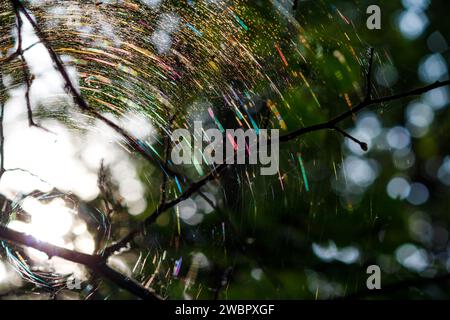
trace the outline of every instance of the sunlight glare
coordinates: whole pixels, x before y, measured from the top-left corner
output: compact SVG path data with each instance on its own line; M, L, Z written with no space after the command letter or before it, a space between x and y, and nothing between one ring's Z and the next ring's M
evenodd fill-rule
M23 202L22 206L24 210L31 214L31 220L29 233L39 239L55 244L60 245L64 243L62 237L70 231L73 221L73 210L67 207L62 199L55 199L47 204L45 204L32 197L27 197Z

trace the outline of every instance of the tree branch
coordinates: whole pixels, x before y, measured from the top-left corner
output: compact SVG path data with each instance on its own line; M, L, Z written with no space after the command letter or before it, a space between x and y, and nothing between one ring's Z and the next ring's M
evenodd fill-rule
M108 266L104 258L100 256L86 254L60 247L44 242L42 242L31 236L20 232L15 231L5 226L0 226L0 238L12 243L22 245L36 249L47 254L50 258L56 256L83 265L117 285L123 289L133 294L142 299L149 300L160 300L161 298L155 293L145 288L134 280L116 271Z
M368 149L368 147L367 143L361 141L357 139L341 129L339 127L335 126L334 129L345 137L351 140L360 146L360 147L363 151L367 151Z
M283 143L291 141L303 135L314 132L324 130L336 130L360 145L363 150L367 150L367 144L356 139L337 127L337 124L373 105L379 105L384 103L398 100L409 97L417 96L437 88L450 85L450 80L445 81L438 81L432 84L426 86L401 93L382 97L374 99L367 97L354 108L343 113L325 122L302 128L296 130L280 137L279 142ZM216 179L229 165L224 163L211 170L210 173L198 181L193 183L176 199L160 204L155 210L143 223L133 230L125 237L121 240L107 248L106 251L109 255L125 246L136 236L146 228L156 221L156 220L162 213L188 198L209 182Z
M200 180L191 184L180 196L170 201L161 203L158 206L149 217L144 220L139 226L135 228L126 236L121 240L112 245L105 249L105 254L110 255L115 252L126 246L133 238L145 230L145 228L153 224L159 216L167 210L173 207L184 200L188 199L192 195L209 182L216 179L216 178L229 164L221 164L214 169L210 173Z
M0 180L5 172L4 163L4 114L5 108L3 98L3 76L1 68L0 71L0 121Z
M83 111L90 114L104 123L115 131L124 138L124 139L130 147L148 161L153 164L163 168L168 174L182 178L182 175L176 172L171 168L156 158L151 156L136 138L135 138L124 129L98 112L96 109L92 108L78 91L69 76L60 58L56 53L37 24L30 15L23 5L20 0L10 0L15 10L22 12L33 28L40 41L45 47L58 72L59 72L63 79L66 91L72 96L75 104Z
M12 230L0 225L0 237L11 242L31 247L44 252L50 256L57 256L84 265L130 292L143 299L159 299L156 294L144 288L140 284L110 268L106 263L105 258L124 247L138 234L154 223L161 214L190 197L209 182L216 179L229 165L225 163L218 166L200 180L192 183L181 195L170 201L162 200L154 211L145 221L135 228L124 238L105 249L105 256L89 255L69 250L42 242L30 236ZM122 136L131 148L140 154L147 160L162 167L165 171L173 176L179 175L164 163L150 156L137 140L123 129L99 113L91 107L76 89L59 57L52 48L39 27L31 17L19 0L11 0L14 7L19 9L25 16L32 26L40 40L46 48L56 68L63 78L67 92L72 96L76 105L83 111L89 113L109 126ZM298 129L280 137L280 143L291 141L303 135L322 130L335 130L356 142L364 149L364 144L349 135L337 127L338 124L355 114L371 106L398 100L408 97L417 96L437 88L450 85L450 81L438 81L432 84L406 92L374 99L371 96L372 85L371 81L373 57L373 49L371 49L367 77L366 98L355 107L325 122Z

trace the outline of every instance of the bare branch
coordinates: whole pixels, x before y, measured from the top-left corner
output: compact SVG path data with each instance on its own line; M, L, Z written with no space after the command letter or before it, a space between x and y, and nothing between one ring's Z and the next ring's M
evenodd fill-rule
M33 79L29 72L24 55L24 51L22 47L23 40L22 36L22 32L23 22L19 11L17 7L14 7L17 25L17 41L18 43L16 53L21 58L22 71L26 88L25 95L26 104L27 108L28 121L30 127L36 127L44 130L45 131L50 132L49 130L39 125L34 122L33 117L31 102L30 94L31 86Z
M13 53L8 56L4 58L0 59L0 64L5 64L19 57L19 51L17 48ZM24 53L28 50L39 44L39 42L35 42L27 47L21 49L21 52Z
M101 256L85 254L60 247L44 242L42 242L31 236L20 232L15 231L5 226L0 226L0 238L13 243L33 248L45 253L50 257L57 256L66 260L81 264L89 268L93 271L131 293L142 299L149 300L160 300L161 298L155 293L145 288L134 280L116 271L107 265L106 261Z
M361 141L357 139L341 129L339 127L335 126L334 129L335 130L341 134L345 137L349 139L358 144L363 151L367 151L368 149L367 143Z
M197 182L192 182L188 188L178 197L170 201L166 200L166 191L167 177L163 175L163 181L161 185L161 197L160 202L152 214L120 241L106 248L103 256L97 255L89 255L59 247L40 241L31 236L0 226L0 238L4 239L13 243L28 246L46 253L49 257L57 256L67 260L82 264L126 290L143 299L160 299L157 295L130 278L123 275L109 267L106 262L106 258L127 245L133 238L155 222L160 215L200 191L203 186L214 180L229 167L226 163L218 166ZM398 94L372 99L372 79L373 49L371 49L367 73L367 85L365 98L355 107L325 122L298 129L280 137L280 143L288 142L306 134L322 130L335 130L344 136L359 144L363 150L367 150L367 145L340 129L337 125L357 113L369 107L409 97L417 96L437 88L450 85L450 80L435 83L416 89ZM76 105L83 111L92 115L106 124L122 136L131 148L140 154L148 161L161 167L169 174L173 176L180 176L165 163L149 155L140 143L125 130L99 113L91 107L78 91L72 82L60 58L55 52L36 23L31 17L19 0L11 0L13 6L23 13L32 26L37 35L46 48L56 68L63 78L67 92L72 96ZM0 177L4 172L3 153L3 119L4 107L2 103L0 125L1 158ZM166 144L166 158L169 149ZM23 55L18 51L24 63Z
M367 151L367 144L356 139L337 127L337 124L368 107L375 105L379 105L387 102L394 101L409 97L417 96L437 88L450 85L450 80L442 82L438 81L432 84L423 87L397 94L374 99L365 99L353 109L345 112L328 121L307 127L298 129L280 137L280 143L288 142L306 134L318 131L331 129L336 130L348 138L359 144L363 150ZM193 183L176 199L160 204L155 210L143 223L133 230L124 238L106 249L107 254L111 254L126 246L132 239L143 231L149 226L154 223L159 216L167 210L173 207L182 201L187 199L210 181L215 180L229 165L225 163L218 166L203 178L198 181Z
M102 158L100 165L100 167L98 177L98 183L97 183L101 194L106 213L107 218L110 219L114 211L115 204L113 203L112 202L113 194L112 196L111 186L111 182L108 175L107 170L104 165L104 161Z
M65 88L69 94L73 97L74 103L83 111L90 114L104 123L115 131L124 138L128 145L142 156L151 163L163 168L169 175L181 177L181 175L155 157L152 157L137 139L136 139L124 129L98 112L96 109L92 108L78 91L72 81L64 66L64 65L60 58L56 53L37 24L32 18L21 2L20 0L10 0L14 8L23 13L33 28L37 36L46 49L57 70L61 75L65 84Z
M4 163L4 132L4 118L5 104L4 106L5 101L3 101L4 92L3 79L3 74L1 68L0 71L0 122L0 180L5 172Z
M115 252L126 246L133 238L145 230L149 226L153 224L162 213L188 198L209 182L216 179L221 172L229 165L227 164L221 164L214 169L210 173L200 180L191 184L180 196L170 201L159 204L157 208L153 212L146 220L137 227L132 230L128 235L121 240L107 248L106 247L105 254L110 255Z
M359 103L356 107L341 114L325 122L307 127L300 128L280 137L280 142L287 142L305 134L322 130L328 129L332 129L339 123L357 113L371 106L377 105L389 102L398 100L409 97L418 96L422 94L430 91L434 89L450 85L450 79L445 81L438 81L432 84L412 90L397 94L374 99L367 99Z
M4 124L3 126L4 118L4 111L5 109L4 104L1 100L0 102L1 106L0 107L1 108L0 113L0 180L1 178L5 172L4 163L4 137ZM0 77L0 83L2 80L0 75Z

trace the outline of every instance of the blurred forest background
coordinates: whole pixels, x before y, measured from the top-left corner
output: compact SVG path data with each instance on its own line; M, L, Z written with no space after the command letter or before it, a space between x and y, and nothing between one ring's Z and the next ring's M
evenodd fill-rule
M21 1L46 37L45 45L22 12L20 34L17 15L10 1L0 0L0 101L2 108L2 171L0 185L2 204L1 224L56 245L81 252L102 254L109 245L119 240L153 213L162 197L173 200L212 169L211 165L173 166L170 161L165 164L189 178L174 178L161 166L168 148L167 133L177 128L192 129L194 120L202 120L208 127L279 128L281 134L328 120L358 104L364 97L370 48L374 47L373 76L373 97L387 96L448 79L450 2L442 0L349 1L233 0L195 0ZM450 192L450 138L449 87L441 87L423 95L373 106L340 123L340 128L369 145L366 151L333 130L315 132L280 145L280 172L274 176L261 176L257 165L233 166L185 200L163 213L127 246L109 257L108 265L169 299L330 299L344 297L371 298L450 298L449 196ZM7 299L131 299L135 297L81 265L4 241L0 253L0 297ZM67 92L67 86L51 59L46 45L51 47L61 59L76 89L98 114L131 133L144 156L136 152L118 131L91 113L79 108ZM366 290L366 267L373 264L380 265L382 290ZM381 7L381 30L368 30L366 8L373 3ZM80 287L66 287L80 280ZM20 41L22 54L16 54Z

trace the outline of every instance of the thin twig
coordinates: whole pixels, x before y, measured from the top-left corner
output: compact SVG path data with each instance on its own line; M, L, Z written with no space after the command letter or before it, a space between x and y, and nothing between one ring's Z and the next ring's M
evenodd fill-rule
M100 167L98 177L98 183L97 183L101 194L106 213L107 218L110 219L114 211L115 204L111 203L112 195L108 174L105 167L104 166L104 161L102 158L100 165Z
M5 107L4 102L2 98L4 93L3 92L3 79L2 72L0 69L0 122L0 180L5 172L4 163L4 143L5 139L4 134L4 115Z
M35 123L33 119L31 100L30 96L31 86L33 79L28 69L26 61L24 56L23 43L22 31L23 23L20 13L17 7L14 7L17 25L17 42L18 42L16 51L21 60L22 70L23 75L26 88L25 93L25 97L27 109L28 122L30 127L36 127L48 132L51 131L40 125Z
M163 168L168 174L182 178L182 175L163 163L158 159L150 155L142 144L124 129L98 112L95 108L92 108L78 91L73 83L60 58L56 53L37 24L30 15L23 5L20 0L10 0L14 8L23 13L33 28L40 41L45 47L58 72L59 72L63 79L66 91L72 96L75 104L83 111L90 114L104 123L115 131L121 136L122 136L129 146L151 163Z
M132 239L143 231L149 226L153 224L162 213L178 204L179 203L187 199L210 181L215 180L218 175L229 165L227 164L221 164L199 181L193 183L178 197L170 201L162 203L157 207L149 217L144 220L144 222L139 225L131 231L130 230L129 234L119 241L104 250L107 256L119 250L127 245Z
M363 151L367 151L368 150L368 146L367 143L363 142L352 136L338 127L336 125L333 129L340 133L341 134L345 137L351 140L360 146Z
M141 233L142 226L139 226L135 232L130 232L127 236L117 243L106 248L103 253L103 256L107 257L111 256L114 252L123 248L130 242L132 241L137 234ZM158 207L166 203L167 197L167 190L168 178L167 174L163 170L162 175L162 180L160 186L160 199L158 205ZM164 138L163 147L164 145L164 163L166 167L168 164L171 147L170 138L167 134ZM175 114L171 116L167 115L168 119L167 132L171 132L171 128L174 121L175 121L176 116Z
M19 57L19 52L18 47L13 53L8 56L4 58L0 59L0 64L5 64ZM35 42L27 47L21 49L22 53L24 53L35 46L41 42Z
M105 210L104 218L105 220L105 227L103 231L103 235L97 235L95 238L95 248L94 252L98 252L103 241L109 238L111 233L111 219L114 212L115 205L112 202L113 197L112 195L110 183L107 172L104 166L104 161L102 158L100 165L97 184L100 191L101 196Z

